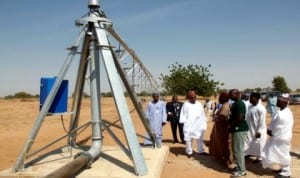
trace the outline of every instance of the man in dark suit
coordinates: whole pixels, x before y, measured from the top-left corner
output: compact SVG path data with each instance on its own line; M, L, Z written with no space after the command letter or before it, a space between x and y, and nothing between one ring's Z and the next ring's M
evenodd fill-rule
M182 123L179 123L180 112L182 107L183 103L178 101L178 97L177 95L173 95L172 97L172 101L167 103L166 105L167 119L169 121L170 121L172 131L173 139L173 143L178 143L177 134L177 127L179 128L179 132L180 138L182 143L184 143L183 125Z

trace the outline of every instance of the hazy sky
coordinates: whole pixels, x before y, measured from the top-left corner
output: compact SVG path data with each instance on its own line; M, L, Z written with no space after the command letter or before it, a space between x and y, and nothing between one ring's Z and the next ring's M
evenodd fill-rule
M279 75L284 77L289 87L294 90L300 88L300 79L299 75L300 63L300 0L294 0L147 0L101 0L101 8L112 21L115 29L127 43L138 55L152 74L158 79L159 74L168 72L168 66L177 62L184 65L193 64L212 65L211 71L214 75L214 79L225 83L224 88L236 88L240 89L271 86L271 82L274 77ZM39 95L40 78L56 76L67 55L66 48L72 44L79 30L74 24L75 20L88 12L87 0L26 0L22 1L0 0L0 7L0 97L22 91ZM70 87L72 91L74 83L71 79L76 74L70 73Z

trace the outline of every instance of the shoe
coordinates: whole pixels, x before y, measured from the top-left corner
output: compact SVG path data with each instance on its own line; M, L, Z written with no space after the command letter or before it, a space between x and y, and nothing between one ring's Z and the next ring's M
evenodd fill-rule
M245 157L244 155L245 159L250 159L251 157L251 155L245 155Z
M153 145L151 144L144 144L141 146L148 147L153 147Z
M278 174L283 170L280 169L278 170L272 170L273 173L278 173Z
M276 178L290 178L290 176L285 176L278 174L277 174Z
M183 144L185 144L185 141L180 142Z
M235 172L237 172L237 167L232 167L234 168L228 168L228 171L232 173Z
M187 157L190 158L194 155L192 154L187 154Z
M233 177L240 177L245 176L248 174L244 171L236 171L238 172L233 172Z
M251 162L254 164L256 164L261 162L261 160L257 159L256 159Z
M197 154L201 155L208 156L209 156L209 154L205 152L202 152Z

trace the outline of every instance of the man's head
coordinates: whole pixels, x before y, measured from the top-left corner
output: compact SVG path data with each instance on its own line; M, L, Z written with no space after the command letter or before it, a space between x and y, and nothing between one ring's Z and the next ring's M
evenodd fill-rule
M249 94L247 93L243 93L241 99L245 101L248 101L249 99Z
M178 102L178 96L177 95L173 95L172 98L173 103L174 102Z
M153 92L152 94L153 102L155 102L159 101L159 98L160 96L158 92Z
M250 103L255 106L259 103L260 95L259 93L251 93L250 98Z
M285 108L285 106L286 108L289 102L289 95L287 94L282 94L282 96L278 97L277 102L277 108L278 106L281 110Z
M235 101L239 99L240 97L240 93L238 89L233 89L229 91L229 95L231 100Z
M222 92L221 94L220 92L219 98L219 102L222 104L226 102L228 102L229 98L229 96L226 92Z
M187 97L190 103L195 103L196 99L196 92L192 90L190 90L187 95Z

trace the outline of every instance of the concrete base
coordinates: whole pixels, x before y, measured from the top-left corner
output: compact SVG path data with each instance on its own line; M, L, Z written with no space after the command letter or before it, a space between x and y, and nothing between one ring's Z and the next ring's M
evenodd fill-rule
M169 147L163 145L161 148L155 149L148 147L142 147L142 150L144 157L148 170L148 174L143 176L137 176L134 171L134 167L133 163L129 158L119 147L111 146L104 146L100 158L92 164L90 168L85 170L79 174L76 178L89 178L93 177L102 178L125 178L123 177L130 178L142 177L145 178L155 178L160 177L163 166L167 159L169 152ZM63 166L67 163L73 160L73 156L81 150L72 149L72 156L71 152L63 150L62 152L46 156L40 160L29 167L24 169L22 172L14 173L11 172L12 169L8 169L0 172L0 177L11 178L35 178L42 177Z

